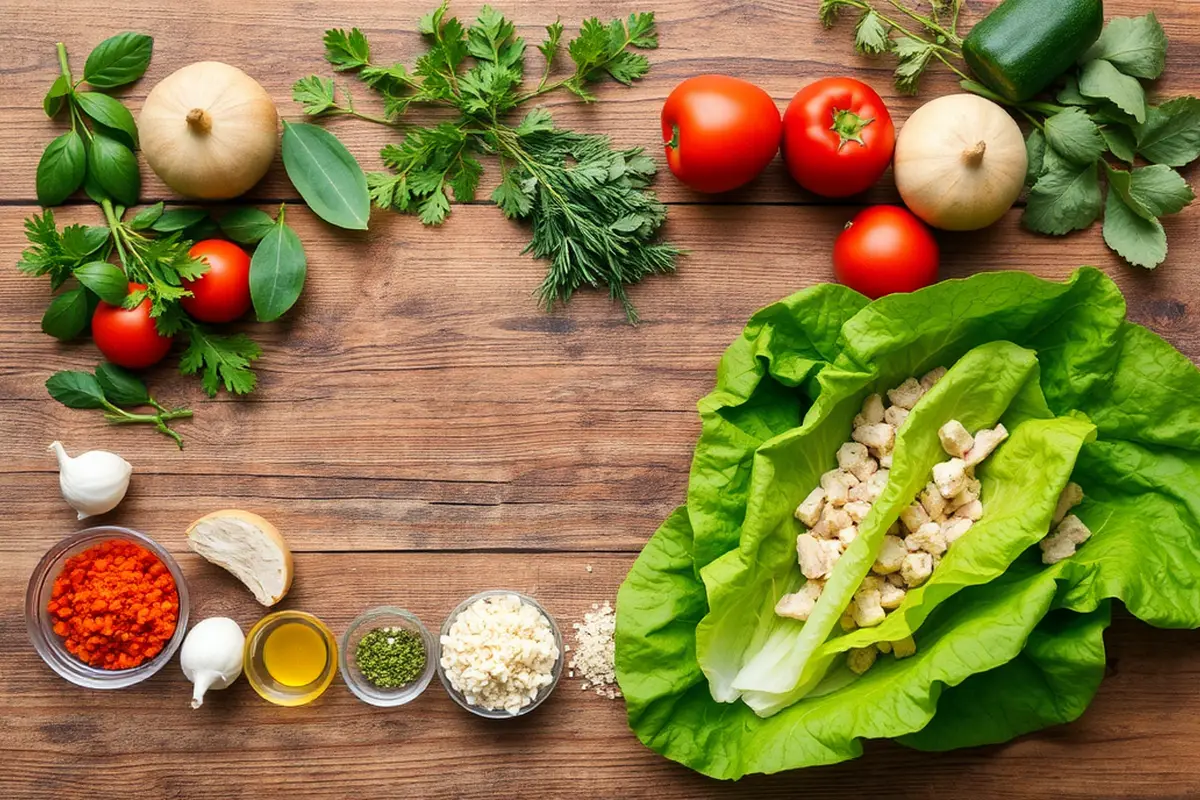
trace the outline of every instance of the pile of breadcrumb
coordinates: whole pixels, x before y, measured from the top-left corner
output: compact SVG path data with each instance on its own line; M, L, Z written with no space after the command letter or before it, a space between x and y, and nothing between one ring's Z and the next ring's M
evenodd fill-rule
M583 681L581 689L594 691L598 695L612 700L622 696L615 677L615 615L612 606L607 601L602 604L593 604L590 612L585 613L582 623L573 623L575 646L566 648L573 653L569 665L569 677L575 678L578 671Z

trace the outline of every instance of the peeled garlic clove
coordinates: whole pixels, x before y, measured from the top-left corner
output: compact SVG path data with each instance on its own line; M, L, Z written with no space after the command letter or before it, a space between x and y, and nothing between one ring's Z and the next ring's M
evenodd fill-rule
M60 488L64 498L77 512L79 520L111 511L121 502L127 491L133 467L118 455L105 451L89 451L73 458L68 456L60 442L54 441L48 449L56 454L60 471Z

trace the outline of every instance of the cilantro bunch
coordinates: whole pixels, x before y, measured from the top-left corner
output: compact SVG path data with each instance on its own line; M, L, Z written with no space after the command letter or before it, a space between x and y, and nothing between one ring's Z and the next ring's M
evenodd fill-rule
M634 14L605 24L592 17L565 47L573 66L565 77L554 78L565 28L559 21L547 26L545 40L537 47L545 62L535 85L525 85L525 43L510 20L486 5L470 27L449 16L445 3L418 22L428 48L411 69L399 63L387 65L373 59L369 43L361 30L328 30L325 35L325 56L336 71L352 72L383 99L383 117L357 110L347 92L338 93L331 79L312 75L295 82L293 96L310 116L348 116L401 129L405 138L380 152L388 170L367 175L371 198L376 207L417 214L424 224L439 225L450 212L450 196L460 203L474 200L483 169L479 154L497 156L502 178L490 197L506 217L529 222L533 237L525 251L549 261L549 271L537 294L547 307L566 301L581 287L605 287L633 323L638 319L626 289L648 275L672 272L680 249L656 239L667 209L648 189L656 164L639 149L615 149L607 136L558 130L549 111L538 107L515 119L518 108L557 89L568 91L587 103L596 99L589 86L607 76L627 85L644 76L650 67L645 55L634 51L658 46L653 13ZM403 119L413 106L450 109L451 119L426 126L404 124Z
M901 92L916 93L923 72L938 62L959 76L962 88L1008 107L1028 121L1029 190L1022 222L1028 229L1041 234L1062 235L1088 227L1103 216L1103 237L1107 245L1132 265L1154 269L1166 259L1168 244L1160 217L1179 212L1194 200L1194 193L1177 170L1200 157L1200 98L1185 96L1150 105L1143 82L1159 78L1165 67L1168 39L1155 15L1112 19L1078 64L1058 81L1053 98L1013 104L976 81L963 67L958 22L963 0L933 0L929 14L890 0L887 8L864 0L821 0L821 22L831 27L843 11L856 13L855 49L866 55L893 54L898 60L894 81Z

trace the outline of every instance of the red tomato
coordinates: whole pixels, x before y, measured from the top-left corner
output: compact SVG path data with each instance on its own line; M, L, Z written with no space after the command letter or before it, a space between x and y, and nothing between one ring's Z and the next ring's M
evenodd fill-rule
M151 302L146 297L138 306L128 309L101 301L94 312L91 325L92 335L96 345L107 360L120 366L133 369L145 368L153 365L162 359L170 349L172 338L159 335L150 314ZM128 289L129 293L146 289L145 285L130 282Z
M826 197L845 197L864 191L878 180L891 161L895 145L895 128L884 102L870 86L850 78L826 78L809 85L796 94L784 114L782 147L785 161L792 176L805 189Z
M662 133L669 167L679 180L696 190L708 193L726 192L752 181L770 162L778 151L782 125L779 112L770 96L760 88L743 80L721 75L703 75L687 79L676 87L667 98L661 114Z
M250 256L236 244L223 240L212 239L198 242L188 251L191 257L204 260L210 268L195 281L183 280L183 286L192 292L192 296L183 298L180 302L187 313L197 320L213 323L231 322L244 315L252 305L249 282Z
M841 283L873 299L893 292L909 292L929 285L937 280L939 248L931 232L915 215L901 207L881 205L868 208L859 213L839 236L834 245L833 256L835 275Z

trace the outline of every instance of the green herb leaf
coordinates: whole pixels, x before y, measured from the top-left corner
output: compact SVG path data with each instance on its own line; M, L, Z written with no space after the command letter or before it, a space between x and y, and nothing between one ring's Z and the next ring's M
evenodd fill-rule
M348 32L341 29L335 29L327 30L324 35L325 55L327 61L338 71L352 70L361 68L370 63L370 48L364 34L357 28L353 28Z
M74 259L81 260L91 255L101 248L109 240L110 232L106 226L89 226L76 224L65 227L61 234L61 243L64 253Z
M122 204L129 206L137 204L140 187L140 177L136 158L130 149L120 142L97 132L93 134L89 158L89 174L94 176L102 189Z
M79 134L73 130L57 137L48 144L38 164L36 175L36 191L39 204L43 206L52 206L60 204L76 190L83 182L87 166L86 152L83 141Z
M855 28L855 48L858 52L869 55L878 55L890 49L891 41L888 35L888 28L875 10L869 9L860 16Z
M326 130L309 124L283 122L282 157L289 178L314 213L329 223L347 229L366 230L370 209L370 200L365 175L355 159L338 139Z
M1100 130L1109 151L1119 159L1132 165L1135 159L1136 143L1133 133L1127 127L1119 125L1107 125Z
M1109 100L1121 111L1131 116L1140 124L1146 120L1146 106L1144 89L1136 78L1123 74L1107 60L1099 59L1084 63L1079 78L1079 89L1084 96Z
M1073 107L1047 118L1044 128L1045 137L1049 145L1067 160L1077 164L1087 164L1096 162L1107 149L1100 130L1082 109Z
M538 45L538 49L545 59L547 72L553 64L564 32L564 27L560 20L557 20L553 23L546 26L547 37L545 41Z
M153 40L150 36L129 32L117 35L105 40L96 46L88 56L85 66L83 78L92 86L98 88L114 88L133 82L142 76L147 68L151 59L153 47Z
M1076 165L1058 161L1052 162L1048 157L1051 151L1047 151L1046 172L1038 180L1029 193L1022 221L1030 230L1040 233L1059 235L1088 227L1099 216L1103 200L1099 183L1096 164Z
M420 200L418 204L418 214L422 223L426 225L439 225L444 221L450 210L449 200L444 191L439 188Z
M52 84L43 100L43 109L48 117L53 118L62 110L71 91L71 87L64 76L60 74Z
M168 233L185 230L208 218L208 213L206 209L198 208L183 208L169 210L159 216L151 225L151 230L160 233Z
M251 245L258 243L274 228L275 223L268 214L257 208L236 208L219 219L219 225L224 234L238 244Z
M74 273L77 280L84 286L89 289L104 301L113 305L121 305L128 292L128 280L125 274L119 267L104 261L94 261L75 268Z
M1027 166L1025 185L1030 188L1042 174L1047 143L1044 134L1036 128L1032 128L1026 140Z
M232 394L247 394L255 389L257 377L249 365L261 355L261 348L244 334L225 336L216 335L197 325L190 328L188 345L180 359L180 373L187 375L200 373L202 386L209 397L214 397L222 386Z
M319 116L337 107L333 80L315 75L311 75L295 81L292 88L292 96L294 101L301 104L306 115Z
M132 230L139 231L148 229L152 225L164 214L164 203L161 201L143 209L130 220L129 226Z
M895 40L894 49L899 61L894 74L896 88L903 94L916 94L919 89L920 78L927 66L934 52L934 46L911 37L906 36Z
M65 342L81 334L88 325L89 320L86 290L82 288L75 288L59 294L52 300L44 314L41 323L43 332Z
M1065 76L1065 84L1058 92L1056 96L1058 103L1066 105L1079 106L1092 106L1096 104L1096 100L1083 96L1079 91L1078 78L1073 74L1069 74Z
M82 111L95 121L115 131L119 131L126 139L126 143L131 147L136 147L138 143L137 127L132 114L121 102L105 94L94 92L81 92L74 95Z
M284 221L284 213L281 209L278 220L260 242L252 257L250 271L250 286L252 301L259 322L269 322L277 319L293 306L302 291L306 275L307 264L305 252L298 236Z
M109 362L102 362L96 367L95 376L106 398L115 405L122 407L131 407L150 404L150 398L146 385L142 380L127 370Z
M1134 129L1137 140L1137 151L1149 161L1174 167L1185 166L1200 157L1200 100L1189 95L1171 100L1159 106L1148 109L1146 122Z
M1085 63L1097 59L1103 59L1109 62L1125 75L1148 79L1157 79L1164 69L1168 42L1165 32L1154 13L1137 18L1117 17L1110 20L1097 40L1084 54L1081 61Z
M536 182L531 180L521 181L514 172L507 172L490 197L497 205L506 218L510 219L526 217L532 209Z
M104 407L105 395L96 377L90 373L79 371L61 371L54 374L47 380L45 385L51 397L63 405L73 409L96 409Z
M1138 215L1121 197L1118 191L1109 191L1105 207L1103 237L1107 245L1132 265L1153 269L1165 260L1167 253L1167 242L1164 228L1157 219L1146 219Z
M1147 217L1154 218L1177 213L1192 202L1195 196L1191 188L1180 174L1170 167L1163 165L1153 165L1147 167L1135 169L1130 173L1130 182L1127 195L1122 197L1133 210L1144 209Z

